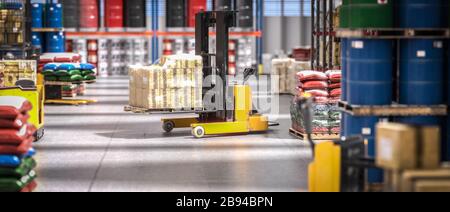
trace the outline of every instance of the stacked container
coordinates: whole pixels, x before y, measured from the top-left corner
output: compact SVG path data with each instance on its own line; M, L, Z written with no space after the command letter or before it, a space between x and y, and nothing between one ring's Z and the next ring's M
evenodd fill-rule
M124 3L125 12L124 15L125 22L125 26L131 28L145 28L146 26L146 12L145 7L146 9L146 4L145 0L125 0Z
M238 15L237 20L238 18L238 26L242 28L253 28L253 22L254 18L253 13L253 0L239 0L241 1L237 1L237 10L239 11L237 15Z
M98 1L96 0L80 0L80 28L98 28L99 26L99 8Z
M187 15L186 5L187 1L185 0L168 0L166 6L166 26L169 27L186 27L187 23L186 19ZM196 5L195 1L189 1L192 2L192 6L196 6ZM189 20L189 24L190 26L192 20L190 18ZM195 16L193 24L195 25ZM193 9L192 13L193 11L194 13L194 7Z
M189 0L188 19L189 19L188 23L188 27L195 27L196 18L196 14L201 11L206 11L207 7L207 1L205 0Z
M124 23L123 16L124 4L123 0L105 0L105 27L112 28L119 28L123 27L123 21Z
M64 27L66 28L75 29L79 27L79 21L80 17L79 12L79 6L80 6L78 1L70 0L62 0L61 2L63 6L63 15Z
M361 105L391 105L393 93L394 43L392 40L347 39L346 39L342 39L342 75L343 73L342 88L343 93L342 99L350 104ZM394 24L393 12L394 6L392 1L366 0L344 0L341 10L341 28L349 28L353 29L364 28L392 28ZM368 140L368 156L375 157L375 126L381 117L359 117L353 116L343 113L342 130L343 136L362 135ZM370 169L368 175L368 183L379 183L383 181L383 176L381 170Z

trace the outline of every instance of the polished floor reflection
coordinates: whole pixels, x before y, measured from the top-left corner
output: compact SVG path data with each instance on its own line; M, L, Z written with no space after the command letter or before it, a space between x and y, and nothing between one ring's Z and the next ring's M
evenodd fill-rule
M46 134L44 140L34 145L38 152L38 191L214 191L305 191L307 187L307 166L311 159L310 149L303 143L288 135L289 119L289 96L282 96L280 106L281 114L270 118L277 118L281 125L274 128L267 134L242 135L226 137L212 137L200 140L191 138L190 130L175 130L170 136L162 132L159 115L140 115L123 112L123 106L128 103L127 78L116 77L102 80L90 86L86 97L99 100L98 104L87 106L46 106Z

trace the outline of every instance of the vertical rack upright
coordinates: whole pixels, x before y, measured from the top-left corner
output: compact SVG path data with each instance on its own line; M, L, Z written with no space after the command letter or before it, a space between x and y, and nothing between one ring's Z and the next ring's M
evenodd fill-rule
M334 0L311 0L311 18L312 20L311 25L312 31L311 35L312 51L311 66L313 69L322 70L333 69L333 44L335 35L333 22L334 16Z

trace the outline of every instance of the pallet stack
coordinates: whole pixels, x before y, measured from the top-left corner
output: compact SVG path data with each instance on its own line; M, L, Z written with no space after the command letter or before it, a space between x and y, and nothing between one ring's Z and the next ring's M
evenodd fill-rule
M203 105L202 97L203 79L203 65L201 57L188 55L179 55L167 57L163 63L159 65L147 66L130 66L129 70L130 82L130 95L129 104L133 107L152 110L180 110L185 109L189 110L196 109L202 109Z
M296 77L298 80L298 90L291 106L292 130L296 131L300 133L304 133L304 121L303 116L297 107L296 99L306 95L310 96L314 98L313 113L313 134L330 135L338 135L340 131L340 116L337 104L338 100L340 100L340 86L341 75L340 71L330 71L326 73L308 70L310 71L302 71L298 72Z
M388 192L450 192L450 169L442 167L441 162L441 144L440 129L438 126L432 127L420 127L409 125L393 123L381 123L377 125L377 147L378 151L376 159L376 165L384 169L385 175L385 183L384 190Z
M35 181L36 173L34 170L36 166L36 162L33 158L35 151L31 146L35 139L34 136L36 130L34 126L28 123L29 116L28 113L32 108L32 104L25 99L21 97L4 96L0 98L0 192L33 192L37 185Z

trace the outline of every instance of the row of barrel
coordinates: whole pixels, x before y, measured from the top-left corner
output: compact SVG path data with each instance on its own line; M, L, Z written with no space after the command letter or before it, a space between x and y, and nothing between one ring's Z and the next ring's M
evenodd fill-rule
M447 39L431 39L407 38L397 40L387 39L341 38L342 51L343 89L342 99L351 105L373 106L384 105L390 105L394 102L405 105L415 105L430 106L446 104L450 105L450 66L448 62L450 58ZM380 0L344 0L341 9L341 27L358 30L362 28L399 29L427 29L431 31L447 27L450 19L449 14L448 0L400 0L396 1ZM344 136L358 135L363 134L368 141L368 152L369 156L375 157L375 126L378 121L387 120L403 123L419 125L433 125L442 126L443 135L442 150L443 160L450 161L450 133L450 117L445 120L441 117L426 116L398 117L359 117L343 113L342 132ZM381 170L369 170L368 183L379 183L383 181L383 174Z
M63 5L56 3L50 3L46 4L34 3L31 9L31 24L32 28L38 29L43 28L50 28L63 29ZM60 32L32 32L32 45L37 48L42 52L65 52L65 37L63 31Z
M200 11L207 11L207 0L166 0L166 27L195 27L195 15ZM231 10L235 8L240 12L237 15L237 21L238 27L245 28L252 28L254 25L254 17L253 12L254 4L253 0L241 0L237 1L235 6L233 0L213 0L213 10Z
M104 0L104 26L108 28L120 28L124 27L131 28L142 28L146 27L146 0ZM101 26L100 9L101 4L99 0L80 0L76 1L72 0L61 0L63 7L63 22L65 28L98 28Z

